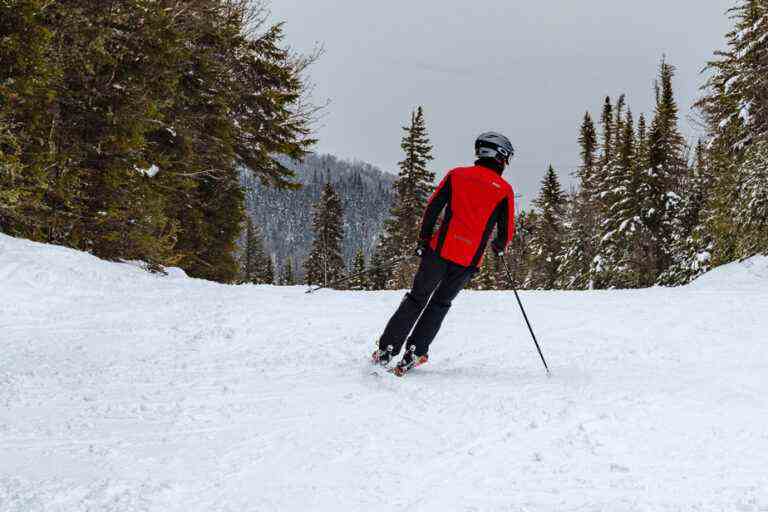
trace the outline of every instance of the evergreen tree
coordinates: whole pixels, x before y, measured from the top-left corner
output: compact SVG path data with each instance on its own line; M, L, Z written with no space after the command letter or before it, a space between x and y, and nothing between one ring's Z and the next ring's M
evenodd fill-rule
M590 271L591 264L596 254L596 240L598 228L598 205L595 199L596 195L597 148L598 144L596 128L588 111L584 118L580 132L579 141L581 149L581 165L576 174L579 186L568 200L567 211L564 221L564 253L562 257L561 276L557 286L568 289L584 289L591 288Z
M503 283L503 278L501 273L503 264L498 256L492 253L494 252L489 250L485 254L476 278L472 280L472 288L479 290L499 290Z
M272 257L268 255L267 257L263 279L265 284L275 284L275 278L274 265Z
M708 166L711 182L702 222L703 238L711 242L711 257L707 264L715 266L759 252L766 242L760 240L760 221L761 187L764 182L763 171L768 164L763 146L768 139L768 87L764 78L768 73L768 47L768 7L764 0L741 0L729 13L735 21L735 27L727 36L727 49L716 53L716 59L709 63L708 70L713 73L706 85L706 94L697 104L708 123L712 140L708 143ZM757 209L757 215L752 215L750 208Z
M707 158L707 151L702 140L699 140L695 150L694 160L687 175L684 180L682 188L685 192L682 196L679 212L674 221L673 244L671 252L672 256L672 265L659 277L659 283L663 285L678 285L687 284L709 268L709 262L711 258L712 241L708 239L703 222L707 196L711 188L711 176L709 172Z
M739 228L740 236L738 252L741 257L747 257L757 254L763 254L768 255L768 138L753 141L746 151L739 169L740 176L738 189L739 193L735 208L736 212L736 221Z
M531 288L531 278L533 273L532 262L534 254L533 242L539 222L539 216L535 210L528 212L523 210L516 217L516 230L510 246L508 261L512 274L513 282L509 282L509 277L504 270L500 284L500 289L510 289L514 286L518 288Z
M419 107L412 113L410 125L402 128L405 133L402 140L401 147L405 154L404 160L399 163L400 171L394 186L395 196L390 218L385 224L385 229L380 248L381 256L385 261L412 253L418 242L420 222L429 197L433 189L434 173L428 170L427 165L433 158L431 154L432 149L427 133L423 110ZM388 288L405 288L410 286L417 263L412 260L407 260L395 267L388 282Z
M640 177L633 117L630 110L621 126L623 131L617 139L615 158L605 184L605 208L600 230L599 256L593 269L594 280L601 287L632 288L645 285L643 281L648 273L643 251L643 243L647 235L641 216L641 199L638 194L640 186Z
M555 289L560 278L561 255L563 251L563 247L565 204L565 196L561 189L560 183L554 168L550 165L543 181L541 191L534 203L539 212L538 221L532 241L532 272L529 287L545 289Z
M241 281L245 283L260 284L272 284L273 280L272 261L265 251L264 246L263 236L260 228L251 221L251 219L247 219L246 224L245 249L241 262Z
M605 182L614 158L615 137L614 132L614 109L610 97L606 97L604 103L600 120L600 126L602 131L601 144L601 154L598 163L598 167L593 177L592 187L593 195L592 201L596 207L602 210L604 208L602 192L605 190Z
M670 249L673 242L673 227L674 219L679 210L680 196L680 185L687 169L687 164L685 156L686 144L678 129L678 110L674 96L672 81L674 76L674 68L663 59L660 65L657 89L657 100L654 118L648 137L648 159L638 193L643 200L642 211L642 221L649 234L648 249L645 255L649 266L648 275L643 276L641 282L651 284L671 265Z
M293 265L292 258L290 257L285 260L284 266L283 265L279 282L283 286L292 286L296 284L296 281L293 269Z
M282 25L267 26L256 3L222 0L147 2L140 0L74 0L70 2L46 2L39 0L12 0L0 3L0 140L0 229L12 235L71 246L110 259L141 259L155 269L162 265L178 265L194 276L230 282L240 273L234 255L243 215L243 194L239 184L239 166L246 166L263 181L279 187L292 187L291 173L271 157L278 153L301 159L313 141L308 137L311 114L301 99L305 86L300 76L312 58L297 58L283 44Z
M315 208L315 214L313 223L314 241L309 257L305 264L307 284L313 285L317 284L326 285L343 277L345 273L345 266L342 254L342 245L344 236L343 219L343 212L340 199L331 183L326 183L321 197Z
M365 257L362 249L359 249L355 256L350 273L356 276L350 282L350 290L365 290L369 289L368 277L365 272L366 270L366 266Z
M369 285L369 289L374 290L383 290L387 288L387 282L389 278L389 272L391 271L383 266L386 262L383 256L383 249L381 244L379 244L373 254L369 263L369 270L368 275Z

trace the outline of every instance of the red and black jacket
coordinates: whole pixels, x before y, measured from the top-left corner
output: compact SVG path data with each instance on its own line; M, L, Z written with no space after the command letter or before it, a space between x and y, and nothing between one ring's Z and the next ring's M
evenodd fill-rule
M431 197L425 211L420 234L421 239L429 242L430 247L441 257L464 267L477 267L481 265L486 246L494 227L497 227L496 244L505 248L514 235L515 226L514 213L514 195L512 187L501 177L499 172L483 165L457 168L450 171L442 181ZM438 218L443 210L446 210L439 230L433 234Z

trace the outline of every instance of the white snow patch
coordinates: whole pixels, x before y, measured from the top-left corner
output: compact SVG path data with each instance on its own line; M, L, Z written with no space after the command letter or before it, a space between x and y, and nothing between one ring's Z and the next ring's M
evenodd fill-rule
M160 169L157 165L153 164L148 168L141 168L137 166L133 166L135 170L151 178L155 177L160 171Z
M686 288L596 292L521 292L521 296L554 374L547 379L511 292L468 292L458 297L431 351L431 362L402 380L387 374L373 377L366 361L386 321L402 299L402 292L321 292L306 296L303 287L225 286L194 279L162 279L129 265L104 262L84 253L0 236L0 508L3 512L138 511L472 510L493 511L759 511L768 508L768 436L765 428L768 314L767 262L764 257L719 269ZM749 276L751 286L736 290L731 284Z
M736 262L718 267L701 276L687 287L694 288L704 290L734 290L764 292L768 293L768 256L755 256L740 262Z

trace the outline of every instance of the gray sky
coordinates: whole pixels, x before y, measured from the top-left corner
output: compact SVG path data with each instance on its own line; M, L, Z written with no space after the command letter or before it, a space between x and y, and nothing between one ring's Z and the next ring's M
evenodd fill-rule
M495 130L508 134L518 153L506 175L526 205L534 196L548 164L553 163L566 181L578 160L577 131L586 108L598 117L603 96L625 93L635 114L653 112L652 84L662 54L677 67L676 89L685 133L694 138L697 131L686 121L703 79L700 71L715 49L722 48L730 23L724 13L736 0L537 0L521 2L510 0L463 1L451 0L272 0L273 20L286 22L287 41L295 49L306 52L321 42L327 52L310 70L317 102L331 101L316 132L320 140L315 150L370 162L389 172L397 172L402 126L415 106L424 105L435 158L433 169L439 177L452 167L472 162L473 138L482 131Z

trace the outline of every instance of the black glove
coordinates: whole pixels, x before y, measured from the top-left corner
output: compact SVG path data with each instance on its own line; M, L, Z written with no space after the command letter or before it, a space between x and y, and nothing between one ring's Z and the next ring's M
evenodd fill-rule
M491 242L491 247L494 254L500 257L504 255L505 253L505 245L498 241L499 240L495 240Z
M422 257L430 250L429 241L427 240L420 240L414 252L414 254L418 257Z

